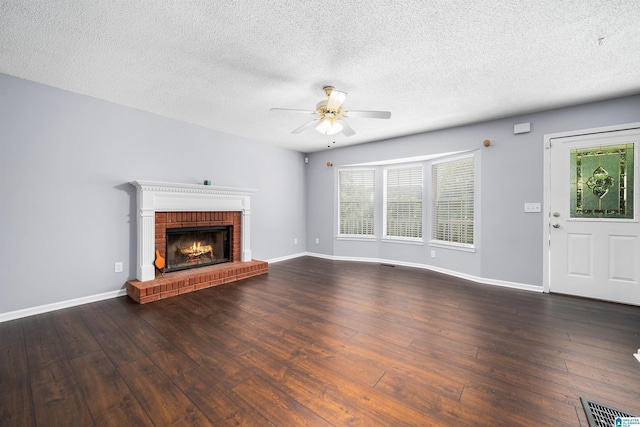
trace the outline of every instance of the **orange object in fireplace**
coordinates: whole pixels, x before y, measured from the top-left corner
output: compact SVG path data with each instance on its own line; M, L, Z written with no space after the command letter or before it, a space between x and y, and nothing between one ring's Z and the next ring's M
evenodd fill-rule
M158 250L156 250L156 258L154 262L154 264L161 272L164 268L165 266L165 258L163 258L160 254Z

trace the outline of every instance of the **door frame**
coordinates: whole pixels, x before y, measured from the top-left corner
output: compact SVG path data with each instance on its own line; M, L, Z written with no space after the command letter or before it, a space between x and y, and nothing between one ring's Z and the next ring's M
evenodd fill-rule
M550 203L550 182L551 176L550 153L551 143L553 139L600 134L629 130L640 130L640 121L631 123L592 128L569 131L544 135L544 168L543 172L544 194L544 215L542 216L543 226L543 293L549 293L551 288L550 277L550 224L551 220Z

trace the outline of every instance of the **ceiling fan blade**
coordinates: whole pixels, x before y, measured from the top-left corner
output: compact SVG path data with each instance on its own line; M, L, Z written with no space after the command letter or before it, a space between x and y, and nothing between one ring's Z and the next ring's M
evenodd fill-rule
M340 122L343 127L342 131L341 132L347 137L355 135L355 131L347 124L345 120L340 120Z
M389 119L391 116L391 112L387 111L375 111L353 110L345 111L345 116L350 117L376 118L381 119Z
M290 132L293 134L297 134L315 126L319 120L320 119L315 119L309 122L308 122L297 128Z
M303 113L312 114L316 114L316 112L314 111L298 109L278 108L271 108L270 111L287 111Z
M333 89L330 94L327 104L327 110L332 111L336 111L339 109L346 98L347 94L346 92L343 92Z

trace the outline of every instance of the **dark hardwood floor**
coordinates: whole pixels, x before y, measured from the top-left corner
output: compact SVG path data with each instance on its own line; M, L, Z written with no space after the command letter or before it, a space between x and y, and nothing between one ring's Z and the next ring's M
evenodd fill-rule
M583 299L481 285L423 270L304 257L271 265L268 274L140 306L123 297L8 322L0 324L0 426L136 426L140 425L241 426L588 426L579 398L583 397L640 415L640 364L631 356L640 346L640 308Z

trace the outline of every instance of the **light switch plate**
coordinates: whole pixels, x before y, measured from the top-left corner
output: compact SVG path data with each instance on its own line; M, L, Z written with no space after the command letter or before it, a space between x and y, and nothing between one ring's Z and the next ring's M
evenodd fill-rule
M526 213L530 213L541 212L541 203L525 203L524 206L524 212Z

